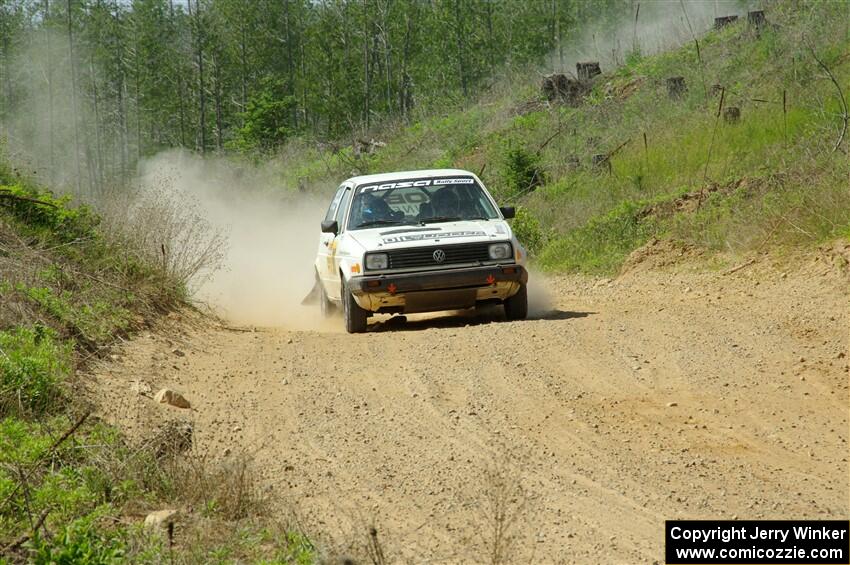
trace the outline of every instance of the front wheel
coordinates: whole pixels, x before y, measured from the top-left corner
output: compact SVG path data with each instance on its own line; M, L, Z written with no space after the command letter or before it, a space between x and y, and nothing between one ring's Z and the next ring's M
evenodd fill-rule
M342 289L342 293L343 311L346 331L349 333L362 333L366 331L369 312L358 305L349 289L343 280Z
M527 288L525 284L521 284L518 292L504 301L504 308L507 320L521 320L526 318L528 313L528 307Z

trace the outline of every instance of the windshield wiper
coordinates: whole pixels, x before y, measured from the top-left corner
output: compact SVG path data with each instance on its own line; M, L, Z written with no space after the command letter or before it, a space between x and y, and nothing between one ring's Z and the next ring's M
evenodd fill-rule
M433 217L425 218L420 220L420 224L435 223L453 221L460 221L464 219L456 216L435 216Z
M404 223L404 222L398 220L379 219L360 223L355 227L360 228L372 226L387 225L398 225Z

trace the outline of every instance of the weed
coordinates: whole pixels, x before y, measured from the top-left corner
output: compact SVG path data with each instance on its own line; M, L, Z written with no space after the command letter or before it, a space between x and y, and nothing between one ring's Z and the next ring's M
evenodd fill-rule
M525 207L518 207L516 210L516 215L511 224L513 232L529 253L529 254L534 255L540 250L545 242L543 233L539 222Z
M35 326L31 328L18 328L8 331L0 331L0 417L15 415L26 417L49 412L55 409L63 396L61 384L70 371L71 347L56 342L53 332L43 326Z
M508 196L514 198L527 193L544 183L544 176L541 166L540 156L522 147L509 145L506 149L503 156L502 173Z

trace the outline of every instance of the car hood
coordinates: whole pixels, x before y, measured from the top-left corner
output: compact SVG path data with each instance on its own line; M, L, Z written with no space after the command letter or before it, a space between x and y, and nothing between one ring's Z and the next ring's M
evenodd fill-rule
M506 221L500 220L478 221L462 221L420 225L392 226L382 226L374 229L358 230L350 232L351 236L367 250L391 249L430 246L437 244L449 244L466 243L480 241L503 241L511 239L511 231Z

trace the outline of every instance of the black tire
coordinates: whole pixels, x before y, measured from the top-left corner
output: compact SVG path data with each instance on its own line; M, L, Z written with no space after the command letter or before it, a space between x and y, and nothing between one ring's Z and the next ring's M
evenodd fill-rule
M346 331L349 333L362 333L366 331L369 312L359 306L343 280L341 289L342 293L343 311Z
M521 284L518 292L514 295L504 301L504 307L506 318L511 321L516 320L522 320L526 318L528 313L528 307L527 288L525 284Z
M320 311L323 318L327 318L331 317L336 313L337 307L328 297L324 287L317 273L316 276L316 285L318 286L320 295L319 296Z

